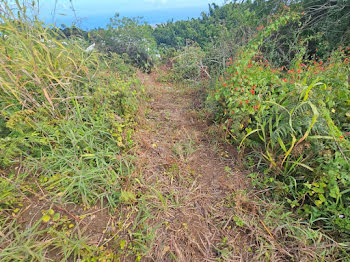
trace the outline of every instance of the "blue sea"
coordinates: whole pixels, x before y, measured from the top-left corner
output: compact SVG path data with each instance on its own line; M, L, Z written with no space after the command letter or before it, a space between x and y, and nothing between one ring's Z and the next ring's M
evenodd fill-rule
M120 13L120 16L131 17L143 17L142 21L146 22L151 25L161 24L169 21L188 20L186 19L196 18L200 17L202 12L207 12L207 10L203 10L203 8L188 8L184 9L181 8L177 9L165 9L152 11L133 13ZM102 28L106 27L110 20L110 18L114 16L114 13L103 15L91 15L88 17L80 17L64 16L56 15L55 19L55 23L58 27L62 24L69 26L73 23L79 27L86 30L97 28ZM51 24L52 19L44 19Z

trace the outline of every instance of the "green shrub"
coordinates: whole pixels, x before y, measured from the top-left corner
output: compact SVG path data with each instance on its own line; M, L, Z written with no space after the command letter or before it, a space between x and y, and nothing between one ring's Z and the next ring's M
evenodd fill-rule
M101 29L90 31L90 40L97 44L97 48L108 55L115 53L123 56L127 56L127 61L140 68L146 72L150 72L156 60L157 51L156 48L156 43L152 35L153 30L151 26L145 23L142 23L141 18L130 18L124 17L120 18L118 13L111 19L107 29Z
M201 76L201 69L202 65L201 63L204 56L204 53L198 45L194 44L193 45L189 45L184 48L178 55L171 59L173 61L170 75L173 81L194 81L196 82L200 80Z
M349 155L350 143L346 135L349 130L349 97L350 93L348 84L349 64L343 50L335 51L328 61L304 61L296 58L304 56L302 52L296 56L291 68L273 68L259 51L259 46L263 43L263 39L290 19L290 15L279 17L257 36L247 48L243 48L235 59L230 59L226 72L218 81L209 98L216 101L219 106L220 117L225 123L226 130L236 142L252 151L258 152L260 167L264 168L264 176L273 176L271 183L282 191L274 196L287 197L287 203L301 215L308 218L315 226L319 225L342 239L349 236L350 228L349 206L350 202L350 178Z

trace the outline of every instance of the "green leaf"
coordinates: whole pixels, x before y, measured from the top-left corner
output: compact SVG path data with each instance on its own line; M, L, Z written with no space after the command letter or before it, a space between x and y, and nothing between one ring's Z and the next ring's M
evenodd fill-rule
M315 203L318 207L319 206L323 203L321 200L316 200Z
M330 193L329 195L333 198L338 199L340 196L340 192L339 188L337 184L333 184L330 189Z
M325 198L324 194L319 194L319 198L322 202L326 202L326 198Z
M304 187L305 186L309 189L311 189L312 185L308 183L304 183Z
M256 129L250 132L246 135L245 136L242 140L239 146L240 147L241 147L246 138L256 132L260 131L260 129Z
M319 113L316 106L312 103L310 101L306 102L309 104L313 112L313 114L312 121L304 135L297 143L296 145L300 144L303 141L307 138L312 128L316 122L319 116Z
M319 80L314 81L307 89L306 89L304 98L303 99L304 102L308 99L309 93L314 86L323 85L325 86L326 85L320 82L316 82Z
M292 134L291 133L292 138L292 142L291 146L288 151L287 151L283 160L282 163L283 164L292 151L294 147L296 140L295 136Z
M294 163L296 165L301 166L311 171L312 172L314 172L314 169L307 165L299 162L297 161L295 162L291 162Z
M317 193L324 193L324 190L321 188L320 188L315 187L311 189Z
M55 213L52 219L54 222L58 221L60 218L60 213Z
M124 250L126 246L126 240L121 240L120 245L121 250Z
M287 153L287 150L281 138L279 136L278 138L278 142L285 153Z
M46 214L46 216L45 214L42 218L42 221L46 223L49 222L51 217L50 216Z

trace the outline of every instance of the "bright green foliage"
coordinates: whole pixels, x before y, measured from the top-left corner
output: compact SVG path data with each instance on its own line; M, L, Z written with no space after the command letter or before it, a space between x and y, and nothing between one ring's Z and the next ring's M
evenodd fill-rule
M1 83L0 96L1 113L0 124L0 163L1 167L17 165L20 161L26 168L25 172L39 177L41 185L56 197L92 206L98 200L107 199L110 206L115 206L118 201L120 193L120 180L130 172L130 164L123 152L132 145L131 136L138 97L142 92L138 80L127 80L121 71L117 72L111 66L117 63L122 68L129 67L120 63L120 58L115 56L110 62L95 51L84 51L89 44L79 39L66 39L56 33L57 30L46 27L38 21L30 22L24 13L13 14L9 8L7 13L2 13L1 18L4 22L0 26L1 34L0 65L1 69L0 76Z
M95 247L89 246L88 241L80 236L78 232L72 226L72 221L65 216L61 217L59 213L55 213L53 210L49 210L43 214L42 219L37 221L32 227L23 230L15 224L16 220L6 225L1 224L4 234L0 236L2 247L0 254L0 261L47 261L49 260L64 261L71 259L75 261L79 258L97 251ZM42 225L46 225L50 223L51 227L43 229ZM46 251L50 249L56 252L51 253Z
M283 197L287 197L291 207L297 209L300 214L308 217L311 223L321 223L329 230L344 236L350 232L349 205L350 168L349 163L349 156L350 144L344 133L349 131L349 99L350 93L348 84L349 64L343 50L336 52L326 61L319 60L303 62L297 59L290 68L274 68L259 51L262 41L281 25L291 18L296 19L295 15L288 14L274 19L272 23L263 30L251 43L238 54L235 60L231 59L228 63L228 67L224 75L219 80L210 97L218 102L220 117L224 120L227 131L237 142L259 153L260 165L265 168L265 175L275 176L276 180L269 181L280 190ZM282 189L278 186L281 181L283 185ZM304 54L300 53L299 58Z
M121 203L136 201L135 196L130 195L125 199L124 183L132 173L132 159L128 152L133 144L131 137L136 123L134 118L138 107L138 101L143 92L140 82L134 76L136 70L126 63L120 55L113 54L109 57L87 48L90 44L79 38L65 38L59 29L46 26L36 19L30 20L26 13L26 8L18 4L19 13L13 13L6 3L1 0L1 6L7 12L1 12L0 39L0 209L0 261L75 261L82 258L97 257L101 254L101 258L113 257L87 241L83 218L77 218L78 214L71 215L66 208L66 203L74 203L76 207L87 209L98 204L112 211ZM23 226L23 214L29 204L37 201L38 205L29 205L33 210L33 214L42 213L29 219ZM43 204L51 207L44 211Z

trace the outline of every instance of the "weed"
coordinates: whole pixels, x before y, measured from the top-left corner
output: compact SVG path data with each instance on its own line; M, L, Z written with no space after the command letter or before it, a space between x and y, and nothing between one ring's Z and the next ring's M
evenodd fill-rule
M187 161L187 160L193 153L197 151L197 150L195 147L195 143L192 138L188 137L190 138L185 140L186 141L176 142L173 146L173 151L177 157L178 157L183 161Z
M55 210L69 203L74 203L77 207L88 209L98 203L103 207L108 207L111 212L121 204L135 204L136 199L131 190L123 191L124 183L129 180L133 169L132 157L127 153L133 145L131 137L136 124L134 119L137 111L138 100L144 93L139 81L132 79L132 73L137 71L124 63L121 57L115 55L109 58L95 51L85 52L88 42L79 38L65 38L60 29L45 25L28 15L29 9L16 2L17 12L10 8L7 2L1 1L0 54L0 108L0 192L1 208L0 261L64 261L71 260L75 261L84 257L92 257L100 252L96 246L89 244L89 232L81 232L81 226L86 224L74 214L68 215ZM43 210L41 218L34 217L30 225L23 225L18 217L37 200L56 208ZM29 207L24 207L24 202L29 203Z

